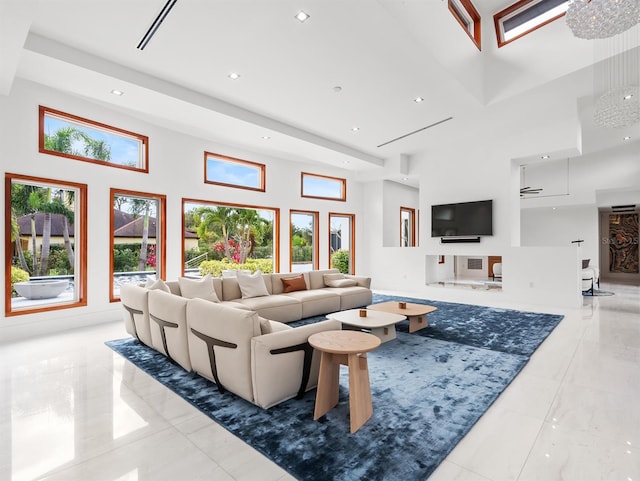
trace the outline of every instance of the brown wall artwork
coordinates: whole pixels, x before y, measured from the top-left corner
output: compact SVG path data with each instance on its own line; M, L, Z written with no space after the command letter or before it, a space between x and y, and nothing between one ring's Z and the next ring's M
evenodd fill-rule
M620 273L639 273L639 215L636 213L629 214L609 214L609 271Z

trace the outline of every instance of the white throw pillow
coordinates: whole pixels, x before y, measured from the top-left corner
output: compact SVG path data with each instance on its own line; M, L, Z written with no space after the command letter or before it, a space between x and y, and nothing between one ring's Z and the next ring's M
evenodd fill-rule
M357 285L357 281L353 279L349 279L345 278L343 279L339 279L327 281L325 281L325 284L329 287L350 287L355 286Z
M165 292L171 293L171 291L169 287L162 279L157 279L159 280L156 280L151 283L150 284L148 280L145 286L145 287L150 290L161 290Z
M146 281L143 287L148 288L146 289L151 288L152 285L156 282L156 278L153 276L147 276L146 279Z
M193 279L182 277L178 279L181 295L186 298L200 298L214 302L219 302L219 300L214 289L213 282L210 274L208 274L201 279Z
M264 281L261 270L257 270L252 276L241 271L238 271L237 276L238 283L242 294L242 299L264 296L268 296L269 294Z
M332 273L330 274L324 274L323 277L324 285L330 287L334 287L336 286L331 286L332 281L341 280L345 279L345 275L341 273Z

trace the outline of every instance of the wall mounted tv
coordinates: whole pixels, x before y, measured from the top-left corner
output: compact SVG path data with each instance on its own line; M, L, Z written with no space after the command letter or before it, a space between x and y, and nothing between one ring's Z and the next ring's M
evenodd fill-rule
M489 236L493 235L492 222L492 200L438 205L432 205L431 219L432 223L431 233L432 237L459 237L482 236Z

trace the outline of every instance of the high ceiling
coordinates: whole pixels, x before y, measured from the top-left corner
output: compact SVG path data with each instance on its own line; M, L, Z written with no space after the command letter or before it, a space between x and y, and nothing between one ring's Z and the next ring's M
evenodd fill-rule
M619 145L624 134L640 138L639 128L628 132L596 128L591 120L595 60L599 55L595 43L574 38L562 18L498 50L492 16L514 0L475 0L482 19L482 52L477 49L441 0L179 0L144 50L135 48L167 0L0 0L0 94L8 94L16 77L38 82L189 134L287 159L319 162L348 169L392 175L388 167L402 157L449 151L461 142L491 142L532 129L551 121L563 121L575 127L575 136L566 137L566 145L555 145L564 157ZM542 144L523 155L538 158L547 148ZM311 16L304 24L293 17L301 9ZM125 92L120 98L110 93L113 88ZM236 81L227 77L232 71L241 75ZM419 132L382 146L415 130Z

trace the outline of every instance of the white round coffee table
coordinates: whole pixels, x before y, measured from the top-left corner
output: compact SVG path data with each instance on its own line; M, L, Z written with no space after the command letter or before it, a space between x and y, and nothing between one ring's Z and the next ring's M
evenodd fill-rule
M360 329L368 330L383 342L386 342L396 338L396 333L395 324L402 321L406 320L406 316L400 314L364 309L352 309L328 314L326 318L340 321L342 324ZM366 312L366 317L362 317L360 313L362 311Z

